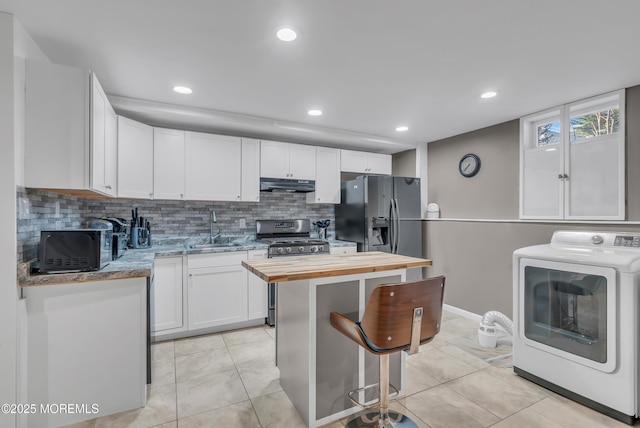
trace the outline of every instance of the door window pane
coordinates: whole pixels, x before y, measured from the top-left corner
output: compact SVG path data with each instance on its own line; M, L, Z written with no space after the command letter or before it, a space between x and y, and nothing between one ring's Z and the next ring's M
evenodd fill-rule
M556 121L538 125L536 129L537 129L537 138L536 142L537 147L543 147L558 144L560 143L561 136L560 131L560 121Z
M600 109L596 111L571 117L570 120L570 141L578 141L603 135L610 135L618 132L619 128L619 124L620 112L619 108L613 106L609 108Z
M526 338L569 353L601 363L607 362L607 280L604 276L565 271L561 271L531 266L527 266L524 271L525 277L524 304L524 327Z

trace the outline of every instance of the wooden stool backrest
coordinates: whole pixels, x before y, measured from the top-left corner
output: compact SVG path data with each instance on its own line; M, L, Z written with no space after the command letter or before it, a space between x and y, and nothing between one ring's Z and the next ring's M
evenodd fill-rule
M411 342L411 336L414 308L423 307L423 312L420 339L421 344L431 340L440 330L442 312L444 285L444 276L439 276L422 280L377 286L373 291L367 303L360 326L370 342L377 347L382 349L399 348L408 348Z

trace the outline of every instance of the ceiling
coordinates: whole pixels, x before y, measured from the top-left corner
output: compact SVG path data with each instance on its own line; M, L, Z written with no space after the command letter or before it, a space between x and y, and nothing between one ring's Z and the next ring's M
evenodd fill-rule
M640 83L640 0L543 0L529 1L507 0L241 0L0 0L0 10L14 14L52 62L93 69L118 113L156 125L393 153L432 141L511 120L547 108ZM300 34L294 42L281 42L274 34L281 25L292 25ZM190 86L194 94L181 96L171 90L176 85ZM496 98L482 100L479 95L488 90L498 90ZM324 115L313 118L306 113L311 108L320 108ZM408 131L400 133L394 128L406 124Z

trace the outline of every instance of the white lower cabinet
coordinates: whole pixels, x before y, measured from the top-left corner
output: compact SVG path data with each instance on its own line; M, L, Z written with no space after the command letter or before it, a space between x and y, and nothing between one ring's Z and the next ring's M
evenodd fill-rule
M247 270L248 296L248 315L250 320L254 319L267 318L267 283L257 276ZM264 259L268 258L268 252L265 248L264 250L254 250L248 251L248 260L260 259Z
M334 247L330 247L330 253L331 255L338 254L357 253L357 248L354 244L354 246L338 247L332 246Z
M154 259L154 271L150 297L151 315L151 332L156 336L162 333L171 333L185 330L186 324L184 318L183 304L184 302L183 275L184 271L183 266L183 257L162 257Z
M188 255L188 330L194 330L201 329L245 321L248 319L247 290L247 273L240 263L247 257L247 252L243 251L228 253Z

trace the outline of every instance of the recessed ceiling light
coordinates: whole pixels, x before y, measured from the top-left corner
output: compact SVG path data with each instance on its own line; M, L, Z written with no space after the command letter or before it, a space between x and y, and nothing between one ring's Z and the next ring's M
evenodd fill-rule
M176 86L173 88L174 92L181 94L192 94L192 92L193 92L191 88L183 86Z
M408 130L409 128L406 126L398 126L397 128L396 126L396 131L399 132L404 132Z
M320 116L324 113L321 110L317 109L312 109L308 111L308 114L311 116Z
M495 91L487 91L481 95L481 98L486 99L495 97L497 94L497 92Z
M278 30L276 34L279 39L283 41L288 42L295 40L297 38L297 34L295 30L290 27L283 27Z

